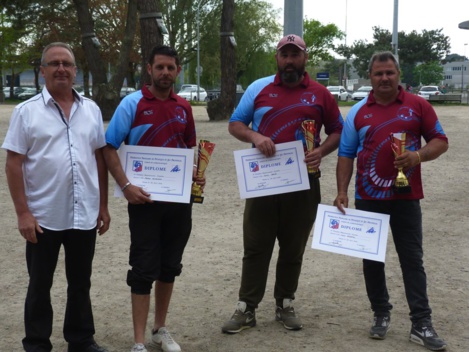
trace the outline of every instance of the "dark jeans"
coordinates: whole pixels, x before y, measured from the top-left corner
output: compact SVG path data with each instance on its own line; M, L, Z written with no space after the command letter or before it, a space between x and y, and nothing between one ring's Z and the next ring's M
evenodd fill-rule
M319 180L310 180L311 189L307 190L277 195L247 199L244 212L243 233L244 253L242 271L241 286L239 292L239 300L247 303L249 307L256 308L264 296L268 274L269 266L276 240L278 240L279 250L276 268L276 276L274 292L274 297L279 304L286 297L294 300L302 265L304 251L316 217L317 207L321 200Z
M67 300L63 330L65 340L71 345L82 345L86 346L94 342L93 337L95 332L90 295L92 265L95 249L96 229L83 231L77 230L54 231L43 228L44 234L37 233L38 244L27 242L26 247L26 257L28 272L30 277L25 306L24 319L26 336L23 340L23 347L27 352L52 351L50 336L52 332L53 313L50 292L61 246L63 245L65 253L65 260L66 276L68 285L67 292Z
M431 321L431 309L428 302L426 276L423 264L422 231L422 216L419 200L403 200L385 201L363 200L357 199L355 203L357 209L386 214L390 215L390 225L403 276L405 292L410 311L410 319L414 323ZM363 266L366 288L371 307L375 314L388 314L392 307L389 301L389 296L386 284L385 269L385 263L363 259Z

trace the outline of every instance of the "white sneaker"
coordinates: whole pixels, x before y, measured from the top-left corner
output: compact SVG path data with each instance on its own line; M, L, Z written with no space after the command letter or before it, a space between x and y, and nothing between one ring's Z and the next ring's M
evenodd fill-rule
M169 332L165 327L162 327L158 329L158 331L153 333L152 336L152 341L157 344L161 345L162 350L166 352L181 352L181 349L179 345L174 341Z
M144 345L145 344L139 343L135 343L131 350L131 352L147 352L147 350Z

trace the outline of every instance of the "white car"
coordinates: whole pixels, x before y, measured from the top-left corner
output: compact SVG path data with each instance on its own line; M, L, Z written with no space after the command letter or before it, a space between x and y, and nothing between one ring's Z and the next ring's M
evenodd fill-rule
M26 100L38 94L36 88L29 87L25 87L22 92L18 94L18 98L21 100Z
M125 96L135 92L136 90L135 88L131 87L122 87L120 91L120 99L123 99Z
M336 99L338 101L349 101L351 96L350 97L350 93L342 86L327 86L327 88Z
M352 100L357 101L361 100L367 97L372 88L371 86L362 86L356 91L352 94Z
M189 87L185 87L176 94L188 101L207 101L207 93L205 89L201 87L199 87L199 91L198 93L197 90L197 86L193 87L193 86ZM199 92L199 97L198 98L198 94Z
M422 86L417 94L427 100L429 100L429 97L432 95L443 95L443 92L441 92L438 86Z
M13 98L18 98L18 94L20 94L24 89L25 88L15 86L13 89ZM5 99L7 99L11 98L10 96L11 90L10 92L10 87L4 87L3 90L4 95Z

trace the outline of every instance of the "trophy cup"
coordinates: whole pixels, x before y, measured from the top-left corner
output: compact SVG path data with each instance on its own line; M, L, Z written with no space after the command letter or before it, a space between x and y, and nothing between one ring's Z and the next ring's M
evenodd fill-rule
M399 156L405 151L406 137L406 133L390 133L391 148L395 157ZM398 173L393 185L393 189L396 193L401 194L406 194L411 192L411 187L409 184L408 180L403 171L402 168L398 168Z
M302 123L303 132L305 137L307 150L310 151L314 150L315 134L316 134L315 121L313 120L304 120ZM307 166L308 170L308 173L314 177L314 178L318 178L322 175L319 169L315 169L309 165Z
M215 144L207 140L200 140L198 147L198 155L196 177L203 177L206 169L208 165L210 158L215 146ZM191 197L191 201L194 203L199 203L199 204L203 203L204 198L202 195L203 192L201 187L194 181L192 184Z

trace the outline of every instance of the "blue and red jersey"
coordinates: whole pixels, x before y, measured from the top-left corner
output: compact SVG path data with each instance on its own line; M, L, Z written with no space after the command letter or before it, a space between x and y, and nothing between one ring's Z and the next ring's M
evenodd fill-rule
M314 120L316 129L315 145L320 146L320 132L323 125L326 134L341 133L343 120L334 97L325 87L310 79L306 72L302 83L294 88L284 86L278 74L260 79L252 83L245 92L238 106L232 116L229 122L241 122L250 127L255 131L271 138L275 144L298 140L302 140L305 147L306 145L301 125L304 120Z
M178 148L190 148L196 146L196 138L195 125L191 107L188 102L171 91L169 98L163 101L156 99L145 85L141 90L126 96L121 102L117 108L112 118L106 131L106 143L111 145L118 149L123 142L128 145L150 146Z
M411 193L405 194L394 194L392 186L398 171L393 164L395 157L391 146L390 133L406 133L406 149L411 151L420 150L422 137L427 142L435 138L448 141L432 106L422 98L406 92L399 87L399 95L393 103L386 105L377 104L372 92L364 99L352 107L347 116L341 138L338 156L357 159L357 166L355 199L379 200L410 199L423 199L423 189L421 179L421 168L420 164L406 171L405 174L411 187Z

